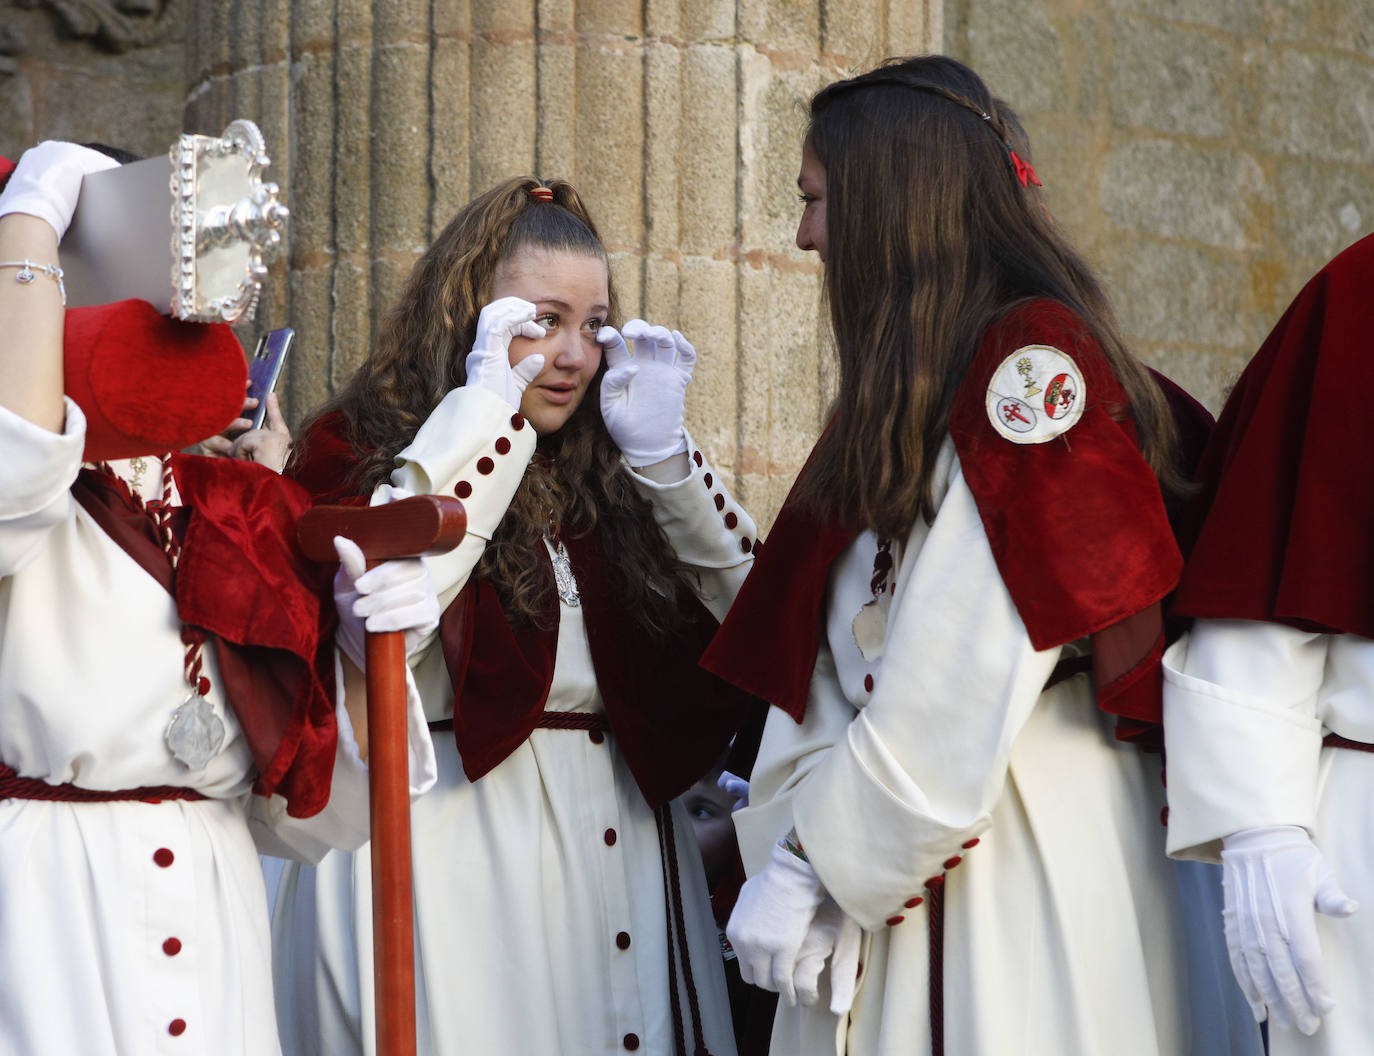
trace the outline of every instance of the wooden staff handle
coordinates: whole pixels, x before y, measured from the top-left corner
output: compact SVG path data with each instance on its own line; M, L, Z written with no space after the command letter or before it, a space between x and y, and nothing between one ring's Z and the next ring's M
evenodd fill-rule
M374 963L377 1056L413 1056L416 1052L413 914L404 632L368 633L366 640ZM341 534L358 544L370 566L387 559L445 552L458 545L465 533L466 515L458 500L425 495L374 507L319 506L305 513L298 522L298 540L306 556L317 561L337 561L333 538Z

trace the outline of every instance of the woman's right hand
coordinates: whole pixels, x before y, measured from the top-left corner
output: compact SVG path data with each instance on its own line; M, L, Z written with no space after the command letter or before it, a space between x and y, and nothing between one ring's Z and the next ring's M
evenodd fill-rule
M0 216L12 213L24 213L45 220L55 231L59 240L65 235L77 203L84 174L119 166L118 162L100 152L68 142L44 141L24 152L0 196Z
M534 321L537 309L533 303L512 296L501 298L485 306L479 314L474 345L466 360L467 386L485 388L499 396L514 409L518 410L526 387L544 368L545 356L537 353L529 355L513 366L510 362L510 344L515 337L542 338L546 333L546 329Z

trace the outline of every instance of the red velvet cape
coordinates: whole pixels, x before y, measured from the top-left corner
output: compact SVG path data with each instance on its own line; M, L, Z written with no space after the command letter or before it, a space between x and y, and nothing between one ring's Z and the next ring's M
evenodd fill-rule
M1306 284L1247 366L1228 399L1197 473L1203 488L1191 509L1195 542L1173 605L1178 614L1196 618L1235 618L1280 622L1302 628L1374 637L1374 473L1368 471L1374 436L1371 396L1374 391L1374 238L1371 234L1340 253Z
M1017 307L988 329L950 408L949 429L1001 575L1036 648L1045 649L1091 635L1098 705L1118 717L1118 736L1133 740L1161 720L1159 660L1164 643L1160 602L1175 584L1182 564L1155 477L1139 453L1125 397L1097 343L1081 320L1062 305L1042 300ZM748 581L702 661L706 668L802 721L819 643L823 603L831 564L855 538L862 526L820 523L797 502L794 488L761 550ZM985 393L997 366L1016 349L1031 344L1051 345L1072 357L1085 378L1087 399L1081 418L1067 433L1041 444L1015 444L995 433L986 414Z
M181 622L214 636L223 688L242 729L258 771L254 792L284 796L291 816L306 817L321 811L329 799L337 736L334 708L333 640L334 610L330 599L331 573L302 556L295 542L295 521L311 505L305 490L261 466L233 460L173 454L173 471L182 501L172 524L184 547L175 573L148 517L132 503L127 488L92 470L82 470L72 493L106 533L175 597Z
M749 697L699 668L697 660L717 629L716 621L694 596L688 595L679 607L677 627L666 642L648 632L623 598L622 573L594 533L564 537L580 595L594 671L610 728L642 794L651 806L663 805L688 788L720 758L748 706ZM443 615L439 634L454 694L454 733L466 776L474 782L489 772L529 737L543 712L552 683L557 642L557 594L550 588L540 622L550 629L511 624L492 585L474 575ZM314 423L290 472L324 501L367 501L359 496L344 497L354 457L344 417L336 412ZM552 567L546 567L547 586L552 587Z

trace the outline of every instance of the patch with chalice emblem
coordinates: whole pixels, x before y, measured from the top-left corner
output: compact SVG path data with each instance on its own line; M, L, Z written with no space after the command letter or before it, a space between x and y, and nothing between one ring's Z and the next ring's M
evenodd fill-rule
M1029 345L1018 349L1002 361L994 373L987 391L986 404L990 422L1000 435L1016 444L1040 444L1066 433L1081 417L1086 396L1086 389L1081 372L1070 356L1049 345Z

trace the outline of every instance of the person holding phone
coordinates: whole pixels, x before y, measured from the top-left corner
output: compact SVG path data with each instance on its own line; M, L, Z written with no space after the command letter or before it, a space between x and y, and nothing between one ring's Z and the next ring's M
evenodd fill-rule
M247 395L242 412L224 431L200 442L199 452L206 455L240 459L265 465L277 472L282 472L290 453L291 433L283 416L275 389L287 355L294 341L294 329L280 328L262 335L250 364Z
M348 601L335 613L328 570L306 562L294 545L294 517L310 506L299 486L250 465L169 453L223 424L242 398L243 352L228 326L177 323L137 300L66 310L59 249L86 174L115 164L103 154L70 143L44 142L0 172L0 481L0 951L0 1052L133 1056L182 1050L204 1056L270 1056L280 1052L270 978L268 916L257 847L317 858L329 845L353 846L367 837L366 766L348 729L366 718L358 700L336 701L335 623L362 634L357 598L365 594L368 628L423 634L438 618L437 602L419 560L341 571L335 586ZM416 793L433 777L427 737L414 739Z
M692 826L676 797L711 767L728 742L744 704L739 693L701 672L696 661L751 565L755 526L684 429L685 398L697 352L681 333L633 319L620 330L605 248L582 200L567 182L522 177L501 184L464 206L417 263L371 354L338 395L306 425L287 471L325 501L375 502L397 490L458 496L467 508L468 536L454 553L428 561L445 609L438 637L411 656L438 753L439 785L412 807L419 1053L733 1054L735 1050L718 942ZM316 867L287 865L273 918L280 1011L287 1052L345 1055L372 1051L369 851L330 854Z

